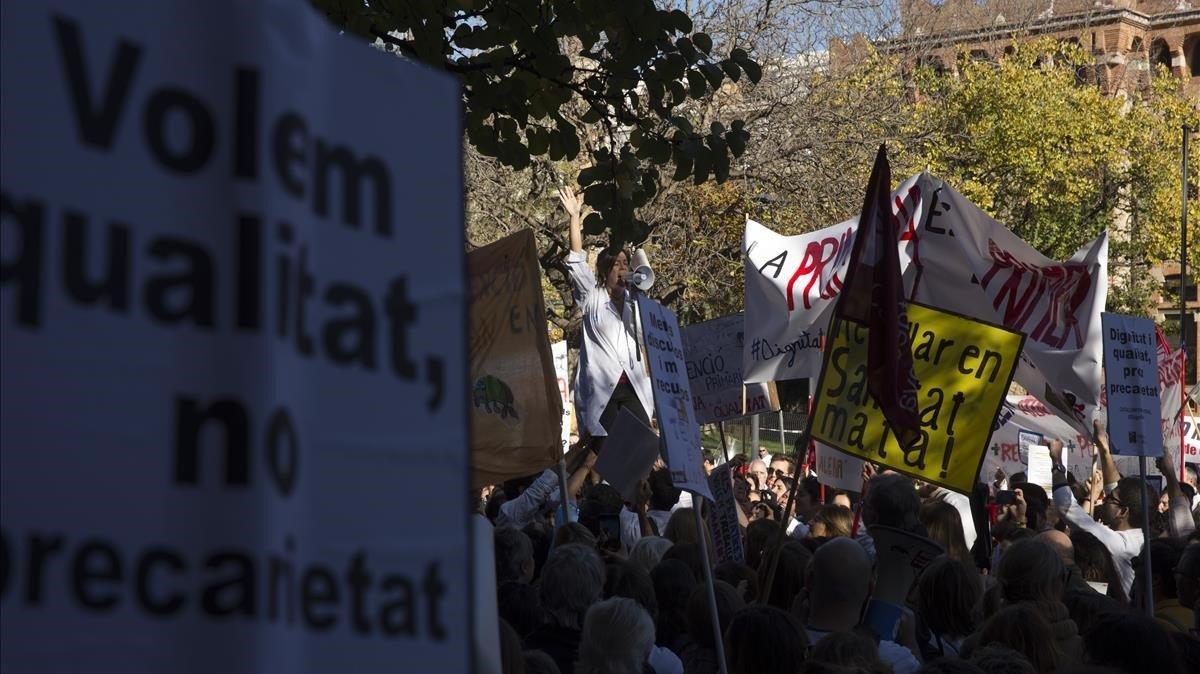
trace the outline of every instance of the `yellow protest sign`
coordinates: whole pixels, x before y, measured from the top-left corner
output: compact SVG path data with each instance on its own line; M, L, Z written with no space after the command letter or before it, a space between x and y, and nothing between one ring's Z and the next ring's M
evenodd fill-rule
M879 407L867 391L867 327L848 321L835 322L828 342L814 400L810 429L814 438L847 454L874 462L925 481L968 494L973 487L993 429L993 424L1011 382L1025 338L1024 334L911 302L908 312L914 371L919 380L918 403L921 426L919 435L909 447L900 448Z

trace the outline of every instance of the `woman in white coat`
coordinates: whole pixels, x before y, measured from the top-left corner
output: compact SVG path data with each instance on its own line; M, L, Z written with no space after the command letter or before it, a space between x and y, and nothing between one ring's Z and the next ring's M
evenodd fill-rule
M596 273L592 270L583 247L582 231L583 197L568 188L559 188L559 197L570 218L570 251L566 258L575 298L583 313L583 337L575 383L575 407L580 426L594 439L606 438L622 407L626 408L649 426L653 395L644 357L639 357L640 335L626 283L630 257L626 250L607 248L598 255ZM594 440L593 449L598 451L598 440Z

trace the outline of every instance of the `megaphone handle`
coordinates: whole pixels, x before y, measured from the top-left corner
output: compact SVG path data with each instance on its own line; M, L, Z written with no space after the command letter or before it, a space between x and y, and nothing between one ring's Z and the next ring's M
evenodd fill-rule
M636 298L637 294L636 285L630 292L630 297L633 302L632 313L632 317L634 332L635 351L637 362L641 363L641 347L638 335L638 306Z

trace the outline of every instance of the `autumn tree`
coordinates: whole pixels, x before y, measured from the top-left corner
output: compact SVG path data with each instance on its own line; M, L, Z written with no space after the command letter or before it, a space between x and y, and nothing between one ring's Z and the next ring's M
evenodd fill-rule
M1011 53L999 62L973 60L964 54L958 63L957 76L949 77L926 71L920 77L921 99L911 110L912 136L922 138L915 152L941 178L1047 256L1062 260L1104 229L1111 229L1110 274L1115 280L1109 296L1109 309L1145 314L1155 283L1149 273L1150 265L1177 256L1180 175L1179 144L1181 124L1197 122L1197 112L1170 78L1160 77L1152 89L1111 96L1079 80L1092 57L1076 45L1048 41L1015 42Z

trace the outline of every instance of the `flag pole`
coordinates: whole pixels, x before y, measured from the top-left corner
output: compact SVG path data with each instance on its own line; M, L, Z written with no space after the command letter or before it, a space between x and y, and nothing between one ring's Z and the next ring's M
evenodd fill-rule
M1154 618L1153 580L1151 574L1151 543L1149 519L1149 508L1151 504L1146 501L1145 496L1149 491L1147 487L1147 463L1143 448L1142 453L1139 457L1139 470L1142 483L1143 496L1142 519L1142 528L1144 539L1143 554L1144 597L1143 604L1147 617Z
M720 674L727 674L723 641L715 595L715 587L711 564L709 556L706 526L700 513L700 505L706 500L697 494L693 494L694 504L693 511L699 536L699 544L705 576L708 604L714 636L714 642L716 653L716 657Z
M723 421L718 421L717 423L724 459L727 464L729 461L729 453L726 440L725 430L723 425Z

